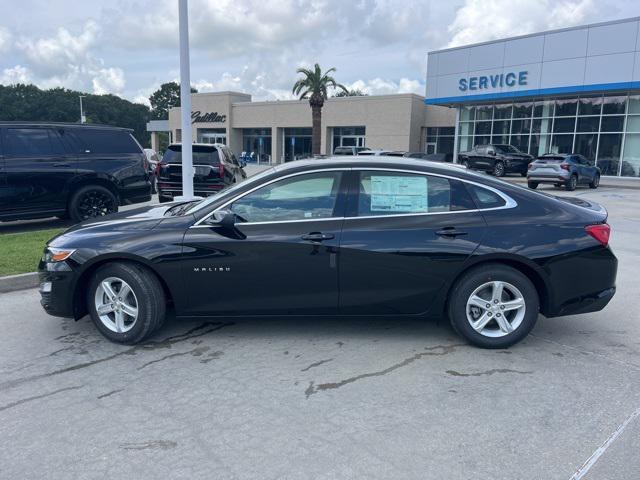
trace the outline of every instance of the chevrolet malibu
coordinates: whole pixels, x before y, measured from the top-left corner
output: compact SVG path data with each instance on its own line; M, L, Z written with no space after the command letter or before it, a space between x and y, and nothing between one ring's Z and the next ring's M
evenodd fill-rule
M605 209L593 202L542 194L483 175L437 163L395 158L340 157L317 161L299 161L275 167L206 199L146 207L81 223L49 241L40 264L42 306L50 315L80 318L88 313L99 331L113 342L137 344L162 325L168 304L178 317L305 315L446 317L461 336L474 345L487 348L506 348L527 336L540 314L552 317L603 310L615 292L617 261L608 244L610 230Z

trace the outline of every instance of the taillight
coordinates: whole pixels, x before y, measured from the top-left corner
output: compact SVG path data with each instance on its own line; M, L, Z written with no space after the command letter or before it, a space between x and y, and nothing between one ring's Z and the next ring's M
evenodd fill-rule
M567 164L564 163L560 165L561 168L568 171L570 170L570 166L571 165Z
M225 168L224 170L224 165L221 161L219 164L219 174L220 178L224 178L224 174Z
M585 227L585 231L590 235L596 240L604 246L607 246L610 238L610 233L611 229L608 224L604 223L605 224L589 225Z

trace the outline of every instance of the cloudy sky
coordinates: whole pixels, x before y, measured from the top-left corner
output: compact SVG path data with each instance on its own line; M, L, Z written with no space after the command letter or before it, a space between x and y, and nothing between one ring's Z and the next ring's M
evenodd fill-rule
M337 67L337 81L372 94L425 91L426 53L431 50L580 24L604 21L640 15L637 0L257 0L190 0L191 79L199 91L233 90L251 93L255 99L287 99L296 76L295 68L319 62L323 67ZM113 93L138 102L146 102L149 95L162 83L179 78L177 0L0 0L0 84L34 83L43 88L58 86L97 93Z

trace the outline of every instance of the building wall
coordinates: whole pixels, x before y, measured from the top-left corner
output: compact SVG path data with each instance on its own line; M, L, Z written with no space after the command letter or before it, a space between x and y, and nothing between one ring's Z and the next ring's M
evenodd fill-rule
M429 53L427 63L427 103L449 104L467 101L526 95L559 94L570 92L601 91L605 89L640 88L640 18L633 18L624 20L564 29ZM509 73L519 74L526 71L526 82L516 81L513 86L507 85L503 77ZM466 80L469 86L465 89L461 88L460 80ZM488 79L484 87L479 84L481 76ZM469 83L474 78L478 79L474 89ZM502 73L503 81L498 80ZM492 77L497 81L492 84Z
M333 98L326 100L322 113L322 153L331 153L333 127L365 126L366 146L370 148L381 148L397 150L420 151L424 146L423 131L426 126L454 125L455 111L448 108L424 105L424 97L413 94ZM204 113L215 112L226 117L224 122L193 123L193 140L197 139L197 129L224 128L227 135L227 143L236 152L242 152L243 128L272 128L272 158L279 161L282 156L284 128L311 127L311 110L307 100L251 102L251 96L233 92L216 93L194 94L192 98L192 110ZM169 126L175 137L181 123L180 108L172 108L169 113Z

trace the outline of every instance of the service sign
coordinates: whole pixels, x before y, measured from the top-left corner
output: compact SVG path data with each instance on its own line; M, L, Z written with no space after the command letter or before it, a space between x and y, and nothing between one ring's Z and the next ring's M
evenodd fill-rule
M521 71L517 72L512 72L466 77L460 78L458 84L458 89L463 92L470 91L492 90L505 87L508 88L526 85L528 84L528 71Z

